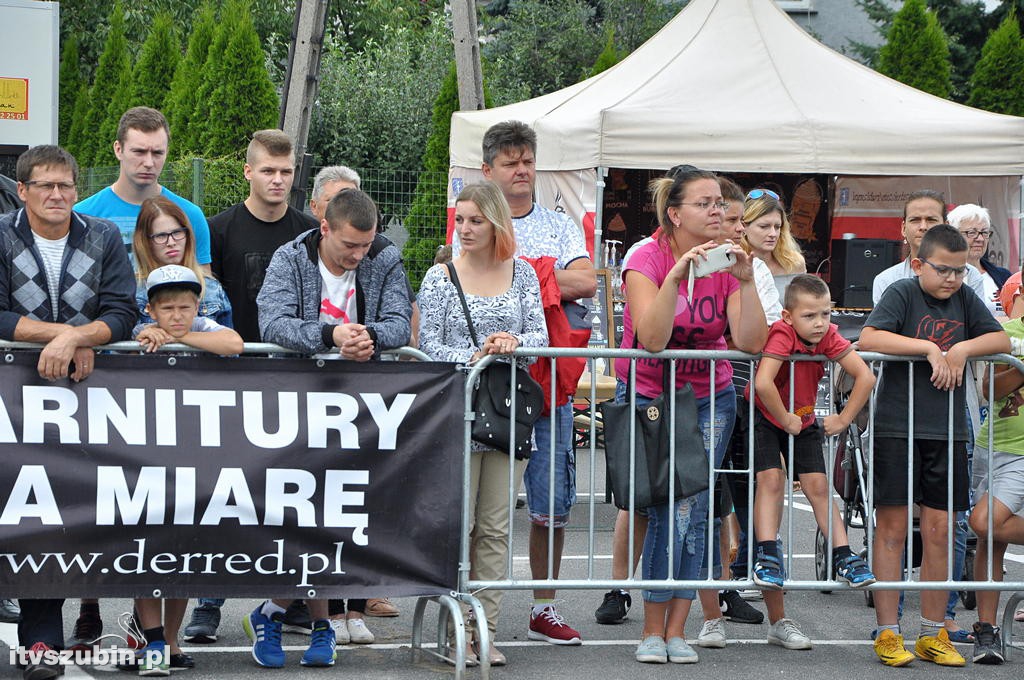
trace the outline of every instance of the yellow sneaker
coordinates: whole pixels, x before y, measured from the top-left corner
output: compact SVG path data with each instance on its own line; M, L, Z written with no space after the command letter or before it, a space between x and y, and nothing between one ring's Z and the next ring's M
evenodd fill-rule
M883 629L874 640L874 649L880 661L887 666L899 667L907 665L915 659L914 655L905 649L903 636L895 633L889 629Z
M953 646L949 640L948 633L944 628L940 628L936 636L920 636L915 643L915 653L921 659L933 662L939 665L959 667L965 665L965 659Z

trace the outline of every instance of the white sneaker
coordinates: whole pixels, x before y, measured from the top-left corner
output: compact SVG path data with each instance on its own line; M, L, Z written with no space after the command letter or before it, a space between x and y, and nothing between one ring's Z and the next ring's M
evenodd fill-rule
M350 637L346 621L343 617L339 619L329 619L331 627L335 634L336 644L341 645L348 644L350 641Z
M351 643L356 644L371 644L375 641L375 637L367 627L364 620L360 619L347 619L347 629Z
M697 638L696 644L700 647L707 648L725 648L727 641L722 617L710 620L706 620Z
M800 630L792 620L787 618L783 618L770 625L767 637L768 644L773 644L781 646L787 649L798 650L808 650L812 648L811 640L805 635Z

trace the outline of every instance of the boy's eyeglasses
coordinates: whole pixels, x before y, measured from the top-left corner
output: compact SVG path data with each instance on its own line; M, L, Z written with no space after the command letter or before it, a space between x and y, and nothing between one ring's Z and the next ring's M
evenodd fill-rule
M165 245L168 243L169 239L178 242L184 240L187 232L183 229L179 229L168 232L160 233L150 235L149 238L158 245Z
M978 237L988 238L993 234L992 230L981 230L972 229L968 230L961 231L961 233L967 240L972 240Z
M967 270L967 266L959 267L953 267L942 265L936 265L922 258L921 261L933 268L938 275L942 278L949 278L952 274L952 277L958 279L963 278L966 274Z
M776 193L767 189L758 188L750 191L746 196L747 199L753 199L755 200L761 198L766 195L777 201L780 200L780 196Z

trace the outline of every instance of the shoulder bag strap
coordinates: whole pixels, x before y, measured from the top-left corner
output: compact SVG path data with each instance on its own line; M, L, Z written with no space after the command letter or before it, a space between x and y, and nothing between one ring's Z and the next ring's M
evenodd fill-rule
M456 289L458 294L471 338L475 346L479 349L479 344L468 306L455 268L453 262L448 262L446 265L449 273L449 277Z

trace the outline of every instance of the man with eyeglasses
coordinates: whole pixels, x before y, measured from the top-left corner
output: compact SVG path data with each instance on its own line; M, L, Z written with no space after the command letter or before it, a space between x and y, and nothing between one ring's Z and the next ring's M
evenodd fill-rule
M902 279L915 277L910 263L916 258L921 241L925 233L932 228L947 221L947 209L943 195L935 191L926 189L913 192L908 197L904 205L902 228L903 237L910 250L908 257L903 261L879 273L873 281L872 298L873 302L876 306L886 289L895 282ZM972 289L984 300L985 296L984 281L979 271L969 263L964 284Z
M962 204L951 210L948 216L948 223L958 229L967 241L969 246L968 263L977 269L982 276L984 288L983 300L993 315L1000 311L997 306L997 295L1012 273L1008 270L995 264L986 257L993 232L989 213L986 208L973 204ZM1005 315L1011 310L1002 310Z
M42 343L37 372L46 380L84 380L92 373L95 357L92 347L129 338L137 316L135 301L135 278L117 228L110 221L73 213L78 167L75 158L59 146L41 145L24 152L17 161L18 194L25 207L0 217L0 337L4 340ZM39 652L64 647L61 599L20 599L21 615L18 631L20 647ZM61 676L64 668L36 660L25 668L24 677L39 680Z
M130 254L135 226L143 201L161 194L177 204L187 216L195 236L196 259L208 274L211 260L210 245L210 230L205 216L198 206L161 185L159 179L167 157L169 144L169 125L163 114L157 110L142 106L129 109L121 117L113 147L114 154L119 163L119 175L114 184L77 203L74 208L77 212L113 221L120 231L124 243Z

